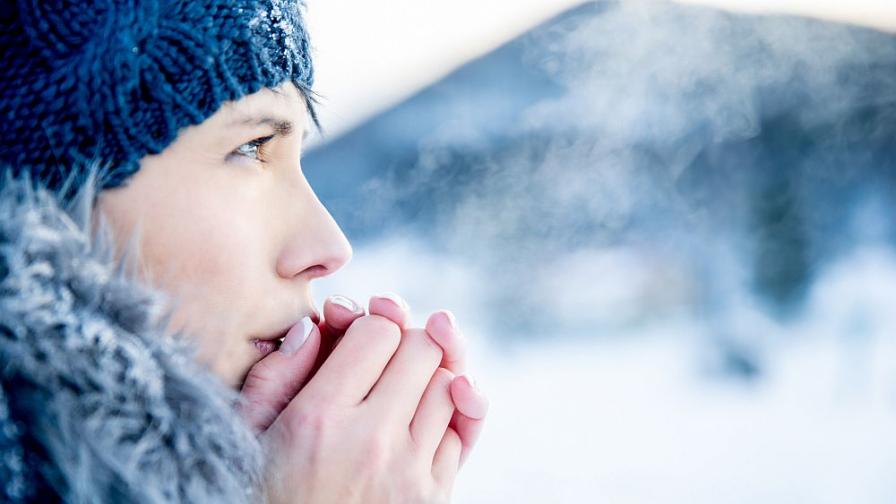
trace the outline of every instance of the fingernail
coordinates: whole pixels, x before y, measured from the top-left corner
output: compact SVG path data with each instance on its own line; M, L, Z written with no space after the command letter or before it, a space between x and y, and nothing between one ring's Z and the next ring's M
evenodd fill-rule
M400 307L406 311L411 310L408 304L403 298L396 294L389 292L380 294L376 295L376 297L388 299L396 303Z
M462 406L460 404L457 406L462 407L461 412L470 418L479 420L484 419L487 414L489 407L489 401L478 387L475 380L470 375L460 375L466 381L473 391L475 398L472 402L465 401Z
M345 308L354 313L361 311L361 307L351 299L344 296L338 295L333 295L328 298L332 303Z
M478 385L476 381L472 376L468 375L461 375L461 378L465 379L469 386L475 391L481 395L481 391L478 387Z
M457 327L457 323L456 319L454 315L451 311L445 310L441 311L445 314L447 319L448 323L452 329L456 329Z
M314 326L314 324L310 317L305 316L300 322L292 327L282 341L279 351L287 355L292 355L303 345L309 336Z

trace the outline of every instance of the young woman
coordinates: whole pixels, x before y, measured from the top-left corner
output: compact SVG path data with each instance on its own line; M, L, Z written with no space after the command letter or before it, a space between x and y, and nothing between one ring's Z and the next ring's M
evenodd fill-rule
M340 295L328 298L319 314L310 297L310 282L340 269L352 256L350 245L305 180L299 163L304 132L315 125L308 39L296 0L99 0L84 2L21 0L0 11L0 160L4 170L0 200L0 492L2 502L448 502L456 474L482 427L488 403L465 376L463 339L449 311L433 313L422 328L410 327L407 304L395 295L374 296L365 307Z

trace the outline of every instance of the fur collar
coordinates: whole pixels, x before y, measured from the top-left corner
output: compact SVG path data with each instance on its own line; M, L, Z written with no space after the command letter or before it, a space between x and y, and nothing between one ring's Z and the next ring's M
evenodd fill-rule
M123 261L116 262L108 231L89 236L94 190L85 189L68 204L26 179L0 173L0 414L0 499L4 502L64 502L215 503L259 501L260 451L257 440L231 408L237 396L192 359L191 349L179 339L164 336L164 298L129 275Z

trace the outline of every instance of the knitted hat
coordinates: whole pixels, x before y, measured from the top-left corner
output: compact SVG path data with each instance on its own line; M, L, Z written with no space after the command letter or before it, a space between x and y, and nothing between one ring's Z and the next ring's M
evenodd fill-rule
M173 141L181 128L201 123L227 101L291 80L308 98L313 79L308 39L303 19L304 0L19 0L6 3L0 11L0 171L10 167L14 173L30 172L32 179L57 190L68 177L77 188L92 164L100 163L101 188L117 187L139 168L138 162L144 155L159 153Z

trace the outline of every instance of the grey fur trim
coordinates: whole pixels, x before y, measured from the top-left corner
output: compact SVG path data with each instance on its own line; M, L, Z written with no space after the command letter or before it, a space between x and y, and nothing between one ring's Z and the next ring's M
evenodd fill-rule
M28 502L52 498L67 502L214 503L258 501L262 459L258 441L233 410L237 395L193 360L191 349L181 337L169 337L162 333L167 321L163 296L133 278L125 261L115 261L111 237L107 230L91 237L91 214L95 195L89 182L72 203L64 204L26 178L0 173L0 372L0 498L5 502Z

